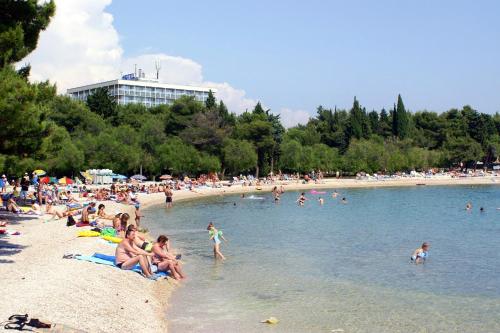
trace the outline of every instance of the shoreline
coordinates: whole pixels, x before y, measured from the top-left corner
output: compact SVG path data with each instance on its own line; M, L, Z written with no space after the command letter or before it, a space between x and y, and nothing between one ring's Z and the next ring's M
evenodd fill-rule
M137 273L127 272L114 268L71 259L61 259L65 253L76 253L88 255L98 252L113 254L115 249L106 243L94 238L76 238L77 232L88 228L65 227L66 219L45 221L46 217L25 221L12 221L7 228L21 232L21 236L0 237L0 274L2 278L2 297L0 301L0 322L15 314L28 314L43 321L61 324L88 332L159 331L165 332L167 328L167 311L169 296L179 283L172 279L153 282L145 279ZM377 181L346 179L327 179L321 184L298 184L293 182L283 185L286 191L320 189L365 188L416 186L423 183L427 186L500 185L500 177L468 177L466 178L408 178ZM174 204L179 201L193 200L219 195L232 195L244 193L269 193L275 185L262 185L260 191L254 186L234 185L217 189L202 189L194 191L183 190L174 192ZM142 209L164 203L164 193L138 194ZM105 201L107 213L118 211L127 212L133 217L134 206ZM142 226L147 227L147 218L142 221Z

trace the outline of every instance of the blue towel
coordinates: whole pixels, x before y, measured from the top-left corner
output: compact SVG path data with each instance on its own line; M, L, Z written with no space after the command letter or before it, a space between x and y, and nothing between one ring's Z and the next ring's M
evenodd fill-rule
M95 263L100 264L116 267L118 268L115 264L115 256L112 256L99 253L95 253L93 256L75 256L76 259ZM142 273L142 271L139 264L138 264L132 269L131 270L138 273ZM168 276L168 274L164 272L157 272L157 275L162 276Z

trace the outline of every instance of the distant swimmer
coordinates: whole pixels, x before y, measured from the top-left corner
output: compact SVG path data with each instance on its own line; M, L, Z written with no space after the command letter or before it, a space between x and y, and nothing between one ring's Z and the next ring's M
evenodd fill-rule
M339 194L335 189L334 192L332 194L332 198L337 198L337 197Z
M278 186L275 186L272 191L272 194L275 202L278 202L280 200L280 196L281 192L277 187Z
M242 193L240 197L243 198L245 198L245 193Z
M426 242L424 242L420 248L416 249L411 257L411 261L415 262L417 264L422 263L425 261L429 254L428 253L429 247L430 249L430 244Z
M485 211L484 207L480 207L480 211L481 213L485 212Z
M303 191L299 197L296 202L297 202L299 206L304 206L306 200L309 200L305 197L305 193Z
M226 259L220 251L220 247L221 239L225 242L227 242L223 235L223 231L217 230L212 222L211 221L207 227L208 232L209 230L210 241L211 239L214 243L214 249L213 247L214 254L214 258L217 259L218 257L224 260Z
M471 202L468 202L466 205L466 210L471 210L472 209L472 205Z
M324 203L324 199L321 197L319 197L318 201L320 205L323 205Z
M348 202L346 198L344 196L341 200L342 205L343 204L347 204Z

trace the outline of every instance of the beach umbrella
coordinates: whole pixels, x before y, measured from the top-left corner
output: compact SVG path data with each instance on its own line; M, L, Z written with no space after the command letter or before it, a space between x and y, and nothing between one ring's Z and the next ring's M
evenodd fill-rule
M34 169L33 173L39 176L41 176L46 175L46 171L39 169L35 170Z
M47 184L51 181L51 178L47 176L44 177L40 179L40 183Z
M143 181L141 180L145 180L148 178L142 175L136 174L138 175L135 175L129 178L136 180Z
M59 179L59 184L64 185L73 184L73 180L67 177L62 177L64 178Z
M158 178L161 180L165 180L172 179L172 176L170 175L163 175Z

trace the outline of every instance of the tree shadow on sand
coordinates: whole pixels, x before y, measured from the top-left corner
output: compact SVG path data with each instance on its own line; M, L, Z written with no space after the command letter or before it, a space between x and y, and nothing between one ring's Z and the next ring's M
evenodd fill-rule
M9 257L14 255L22 251L27 246L16 244L11 243L12 237L6 236L0 236L0 264L14 263L15 262L7 257Z

